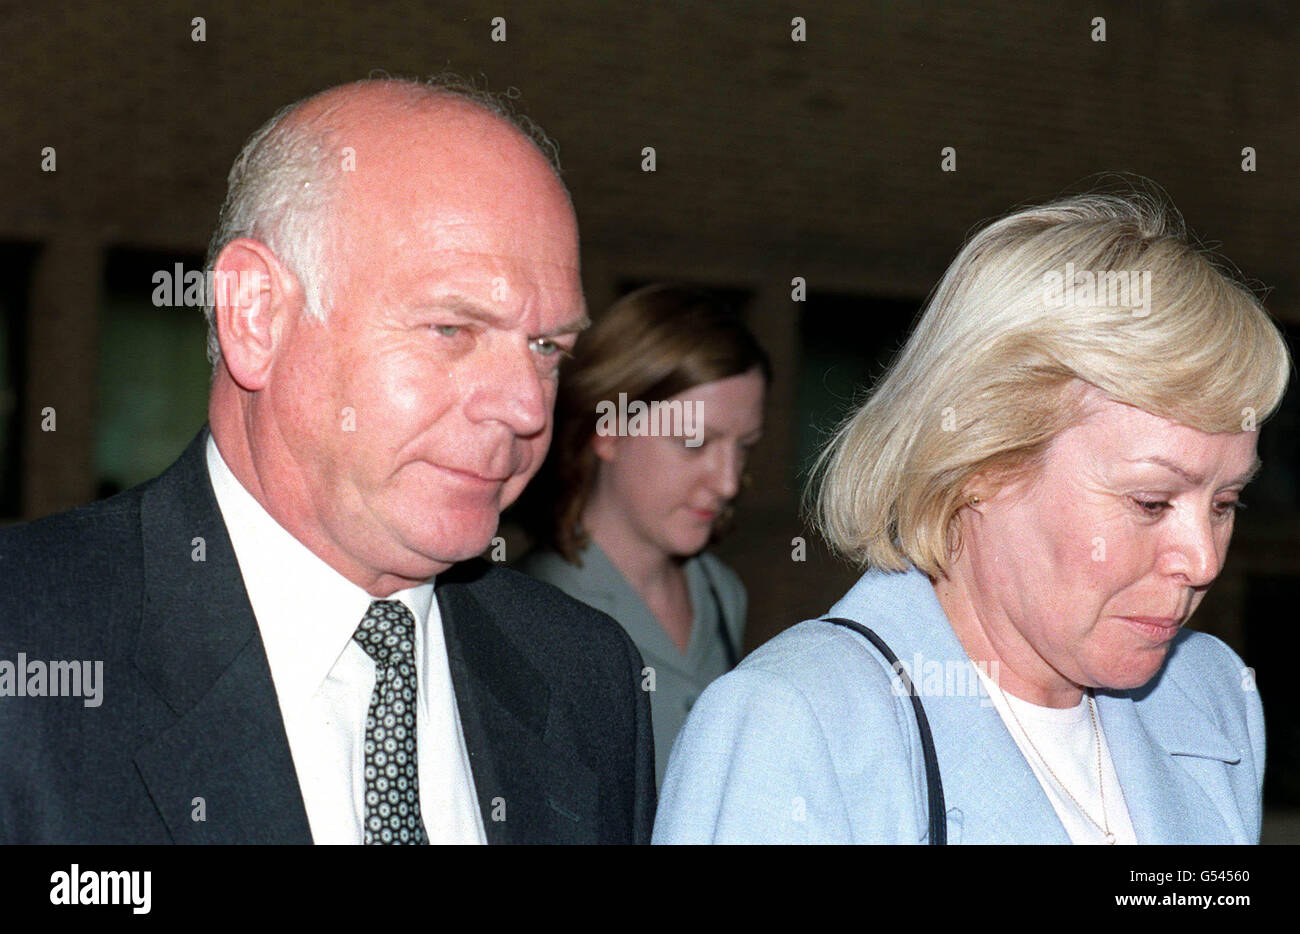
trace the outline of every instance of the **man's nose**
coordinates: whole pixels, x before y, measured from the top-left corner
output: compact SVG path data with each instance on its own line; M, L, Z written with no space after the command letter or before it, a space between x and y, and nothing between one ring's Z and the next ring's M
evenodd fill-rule
M485 361L479 389L467 414L475 421L497 421L505 425L517 436L526 437L538 434L546 427L549 414L549 398L546 386L546 378L539 372L531 351L526 349L521 353L513 350L494 355Z

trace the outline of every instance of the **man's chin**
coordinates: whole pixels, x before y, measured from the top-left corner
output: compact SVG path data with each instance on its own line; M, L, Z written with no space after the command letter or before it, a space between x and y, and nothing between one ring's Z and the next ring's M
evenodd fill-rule
M490 522L474 522L472 528L468 523L461 528L449 531L444 529L435 534L429 534L427 530L413 530L406 540L413 551L433 562L445 567L480 556L490 547L498 526L498 517L494 515Z

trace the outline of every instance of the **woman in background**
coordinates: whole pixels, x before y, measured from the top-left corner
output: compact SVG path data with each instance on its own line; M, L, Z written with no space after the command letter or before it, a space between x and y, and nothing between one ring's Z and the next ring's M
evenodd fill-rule
M540 544L520 561L520 569L609 614L624 627L642 654L647 669L643 684L651 693L657 775L661 781L672 744L693 703L707 684L737 664L744 639L746 591L733 571L705 549L729 514L742 480L746 457L762 433L764 400L770 377L769 359L738 317L707 292L661 285L641 289L617 301L578 342L573 361L563 370L557 404L555 437L548 462L524 505L525 518Z

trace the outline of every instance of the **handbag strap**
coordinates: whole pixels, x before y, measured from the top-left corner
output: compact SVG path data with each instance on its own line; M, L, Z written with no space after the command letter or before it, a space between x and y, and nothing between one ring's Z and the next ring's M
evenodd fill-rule
M937 757L930 728L919 694L898 658L881 637L866 626L846 618L826 618L826 621L855 631L868 640L883 656L895 674L907 688L919 730L923 755L927 789L927 801L929 824L928 840L931 845L947 845L946 809Z

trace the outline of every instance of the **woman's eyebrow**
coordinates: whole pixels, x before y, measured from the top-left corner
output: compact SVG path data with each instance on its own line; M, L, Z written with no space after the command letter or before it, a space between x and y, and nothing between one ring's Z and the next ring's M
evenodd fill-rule
M1201 486L1206 482L1206 478L1199 474L1189 470L1176 463L1158 455L1152 455L1136 459L1134 463L1150 463L1161 467L1177 475L1191 486ZM1231 481L1227 485L1239 485L1243 486L1249 483L1262 467L1262 461L1257 455L1250 468L1244 473Z

